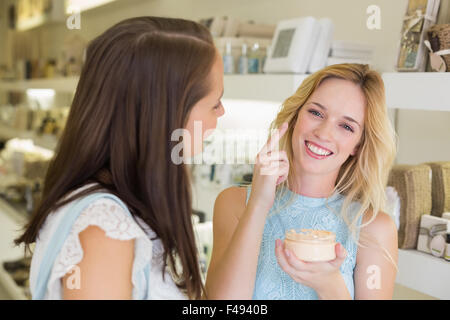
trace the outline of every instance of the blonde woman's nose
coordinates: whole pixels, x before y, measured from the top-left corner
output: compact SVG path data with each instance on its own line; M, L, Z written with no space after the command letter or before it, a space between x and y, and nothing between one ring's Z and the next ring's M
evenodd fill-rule
M322 121L320 125L314 130L314 135L315 133L316 137L323 141L331 141L333 136L333 126L331 122L327 121Z

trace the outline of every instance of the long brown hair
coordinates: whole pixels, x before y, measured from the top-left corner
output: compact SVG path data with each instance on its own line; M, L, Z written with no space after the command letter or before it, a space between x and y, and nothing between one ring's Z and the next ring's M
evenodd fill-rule
M134 216L143 219L161 240L165 250L163 270L169 265L179 287L185 290L190 298L200 298L204 290L199 267L191 216L191 195L188 173L185 165L175 165L171 160L171 150L178 142L170 140L173 130L185 127L190 110L198 101L209 93L208 78L217 53L208 29L189 20L154 17L136 17L118 23L90 42L66 126L46 175L42 200L34 212L22 235L14 241L18 245L25 242L27 249L36 239L40 229L49 213L75 199L105 188L125 202ZM65 198L70 192L93 181L98 183L73 196ZM181 272L176 267L177 255L182 268Z

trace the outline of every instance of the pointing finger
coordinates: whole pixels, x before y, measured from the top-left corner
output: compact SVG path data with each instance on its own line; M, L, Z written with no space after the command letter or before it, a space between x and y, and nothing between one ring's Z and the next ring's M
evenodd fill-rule
M261 153L264 153L277 149L279 141L283 136L286 132L288 128L288 124L289 123L285 122L277 129L276 129L272 136L269 139L265 146L262 148Z

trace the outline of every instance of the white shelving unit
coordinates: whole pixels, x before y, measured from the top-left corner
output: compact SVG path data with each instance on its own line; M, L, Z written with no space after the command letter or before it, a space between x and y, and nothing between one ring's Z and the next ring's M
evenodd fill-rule
M58 92L62 92L71 93L75 92L76 87L78 82L79 77L61 77L63 78L45 79L19 80L20 81L0 81L0 90L9 91L25 91L29 89L52 89Z
M382 76L385 84L387 104L388 108L445 111L450 111L450 99L447 95L450 87L450 73L383 73ZM450 299L450 262L415 250L399 250L399 270L396 282L402 285L440 299ZM272 74L274 75L225 75L224 80L225 91L223 99L239 99L281 102L294 93L301 83L309 75ZM0 90L23 91L30 89L47 88L62 92L74 92L78 82L78 77L71 78L6 82L0 82ZM26 134L6 128L0 126L0 136L26 136ZM208 209L213 207L203 198L195 200L200 203L200 207ZM4 240L0 244L4 244L8 239L12 239L12 234L0 232ZM34 137L39 145L43 144L50 148L49 142L39 141L39 137ZM0 269L0 280L5 286L5 281ZM7 251L11 248L2 248L1 252ZM0 222L0 228L4 229L5 225ZM14 256L19 254L15 251L11 251ZM19 294L11 288L12 293Z
M37 135L36 133L29 131L23 131L12 128L7 126L0 123L0 138L8 140L14 138L29 139L33 140L34 144L41 147L51 150L55 149L57 144L57 140L55 136L51 135Z
M383 73L382 76L385 86L386 94L386 103L388 108L399 109L412 109L442 111L450 111L450 97L447 97L450 87L450 73L438 73L425 72L421 73ZM308 75L288 75L282 74L264 75L226 75L224 82L225 91L224 98L233 99L265 100L269 101L282 102L296 91L302 82Z
M383 73L382 76L385 84L387 105L389 108L443 111L450 111L450 100L447 96L450 86L450 73L442 73L422 72L424 73ZM281 102L294 93L301 83L309 75L269 74L250 74L248 75L225 75L224 80L224 99L231 99L263 100ZM78 83L78 77L63 78L13 81L0 81L0 90L15 91L24 91L28 89L54 89L55 91L73 93Z
M19 235L18 232L23 226L26 221L24 216L20 214L11 206L7 202L0 198L0 226L1 230L0 235L0 263L7 261L13 261L24 257L24 251L22 247L14 247L13 243L13 239ZM20 300L25 300L27 299L22 288L19 287L5 270L4 271L3 265L0 265L0 287L7 292L11 299Z
M450 73L424 72L418 73L383 73L382 76L385 84L386 96L386 103L389 108L426 110L441 111L450 111L450 98L448 97L450 86Z
M400 249L399 252L398 263L399 271L397 275L396 282L402 285L434 297L445 300L450 300L450 263L441 258L435 257L430 254L425 253L415 250L404 250Z

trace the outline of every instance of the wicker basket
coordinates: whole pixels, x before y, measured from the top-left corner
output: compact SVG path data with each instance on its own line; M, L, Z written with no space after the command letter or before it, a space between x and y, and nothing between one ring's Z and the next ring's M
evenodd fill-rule
M394 187L400 198L401 205L400 212L400 224L398 232L398 247L404 249L416 249L420 223L420 219L423 214L430 214L432 206L431 193L431 168L427 165L396 165L391 169L388 181L388 185Z
M432 170L432 215L439 217L441 217L444 212L450 212L450 162L431 162L425 164L430 166Z
M433 52L435 52L446 49L450 49L450 24L442 24L438 25L434 25L427 30L427 35L432 48ZM446 67L446 71L450 73L450 54L441 56L445 60Z

